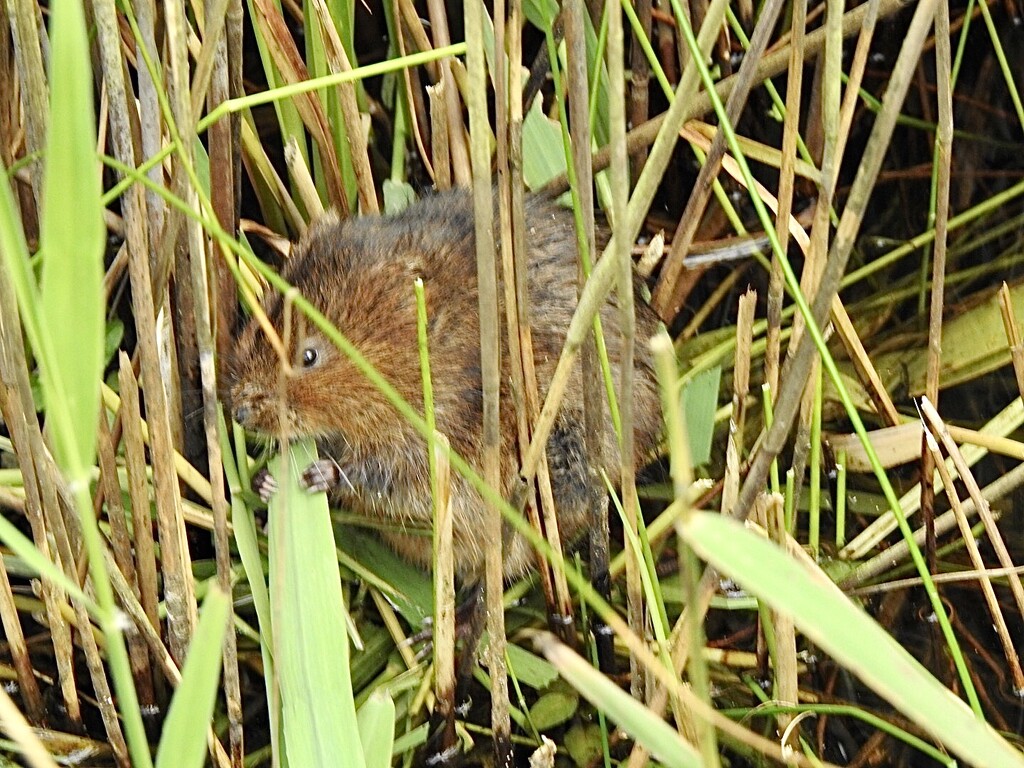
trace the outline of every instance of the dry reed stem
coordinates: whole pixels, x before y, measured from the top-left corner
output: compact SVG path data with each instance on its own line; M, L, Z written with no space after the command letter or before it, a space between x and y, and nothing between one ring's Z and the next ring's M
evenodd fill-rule
M873 447L884 468L890 468L913 461L920 457L920 447L923 436L923 426L920 420L902 423L897 426L878 429L868 433ZM946 426L956 443L983 447L989 452L1024 462L1024 443L1011 439L951 425ZM853 472L870 472L872 468L857 434L829 435L828 441L833 453L838 454L841 450L847 453L847 470Z
M1024 399L1024 350L1019 329L1017 325L1010 292L1008 285L1003 281L1000 290L1000 309L1010 350L1012 363L1019 394Z
M0 263L0 419L7 424L15 444L21 447L25 455L17 453L26 495L25 512L34 502L37 509L39 502L32 454L18 437L29 431L21 403L27 395L23 341L13 286L5 263ZM0 616L20 685L26 709L34 722L39 722L44 714L44 705L34 674L7 574L6 565L0 562ZM45 578L42 591L48 615L51 619L57 615L51 606L53 594Z
M427 87L427 93L430 105L431 123L432 128L431 141L432 176L435 186L439 190L447 190L451 188L452 182L451 157L450 152L447 122L445 118L446 100L445 92L447 85L445 79L434 85Z
M8 3L8 10L11 14L11 29L15 58L15 66L19 79L24 121L24 136L26 156L33 158L28 167L29 179L33 194L36 212L41 210L43 197L42 190L43 176L41 159L45 154L45 150L49 110L47 102L49 91L42 54L42 42L38 34L43 27L40 16L40 9L36 3ZM35 232L25 232L30 239Z
M14 743L18 745L22 755L29 763L32 768L58 768L49 751L43 743L34 727L25 718L6 690L0 689L0 723L5 731Z
M773 660L775 687L773 694L775 700L795 706L799 701L799 687L798 680L799 666L797 660L796 629L792 618L786 613L772 610L770 614L775 636L776 652ZM778 494L769 494L759 497L759 502L763 504L769 538L782 547L786 547L788 538L785 522L783 498ZM794 715L782 713L777 718L777 730L783 734L793 721ZM788 745L795 750L798 746L794 738Z
M453 540L453 518L450 500L450 469L448 459L448 440L443 434L436 433L436 443L434 447L436 497L434 503L434 536L436 559L433 577L434 606L433 627L433 654L435 689L437 696L437 707L447 723L454 723L454 709L456 690L455 659L455 637L456 633ZM476 649L465 648L464 653L475 653Z
M1014 648L1005 619L990 579L985 572L986 567L969 522L963 511L961 502L953 479L943 460L938 444L930 432L926 432L924 441L932 455L932 463L938 472L972 563L979 574L979 583L986 606L991 616L994 628L999 639L1014 682L1015 689L1020 690L1024 689L1024 676L1017 652ZM1008 578L1019 577L1013 570L1005 568Z
M490 131L486 94L486 64L483 47L483 17L485 12L481 0L464 0L468 78L466 99L469 110L479 314L482 406L482 439L481 446L483 477L492 488L501 489L500 368L500 322L498 314L497 264L493 230L494 210L490 162ZM489 641L487 651L491 685L491 718L496 756L499 766L511 763L511 729L509 707L503 598L502 514L496 506L488 503L485 518L485 537L490 555L485 562L485 592ZM440 42L447 34L439 2L429 2L436 40ZM455 93L453 88L449 93L449 118L455 118L451 110ZM458 153L455 153L456 173L458 178Z
M671 109L630 130L626 137L628 152L633 153L640 147L652 146L665 123L680 124L712 110L710 99L705 93L690 93L677 113ZM755 77L760 81L782 73L788 65L790 49L788 44L765 54L759 63ZM844 14L842 21L842 33L845 38L851 36L859 31L869 11L869 5L865 4L857 7ZM824 45L824 29L818 29L806 35L802 56L804 61L811 60L820 53ZM885 19L911 5L910 0L880 0L877 17ZM607 169L609 162L609 149L606 145L593 154L594 173ZM737 83L737 76L732 75L716 83L715 89L720 98L726 98ZM553 179L544 186L543 191L549 193L562 193L568 189L567 179L563 175Z
M783 129L776 223L776 232L782 253L788 252L790 221L793 200L802 94L803 68L803 52L807 7L806 0L793 0L791 25L792 37L787 73L786 110ZM767 322L765 360L765 379L769 387L772 399L777 398L781 362L782 316L784 297L784 277L782 267L777 255L773 253L766 304Z
M919 4L911 29L904 42L877 119L864 153L864 158L850 193L812 309L812 316L816 324L821 324L830 308L846 266L869 194L872 189L908 86L913 66L919 57L925 23L930 21L934 12L934 1ZM755 455L735 508L738 515L753 508L753 502L764 485L770 465L782 450L800 401L799 395L807 379L814 350L810 336L804 336L783 371L775 419L770 429L766 431L760 449ZM706 572L701 582L698 601L688 606L680 621L702 621L715 588L713 574ZM677 670L681 669L690 650L684 641L685 633L680 633L671 653ZM652 709L659 712L664 710L665 698L660 695L652 704ZM638 765L639 751L635 748L630 765ZM843 20L844 28L852 17L847 13ZM812 45L808 35L808 49Z
M582 291L586 278L585 265L592 265L596 257L594 182L590 151L593 139L590 123L590 93L600 87L600 74L595 82L590 82L586 48L585 22L587 10L584 0L568 0L563 4L562 17L567 55L564 86L568 100L572 166L575 174L574 211L577 215L576 245L578 291ZM592 333L581 349L581 362L584 444L591 467L603 466L603 420L605 396L597 354L596 338ZM588 546L595 558L591 563L592 582L604 595L608 595L610 585L602 582L602 574L607 573L608 553L608 534L607 503L599 501L595 489L591 488L591 524ZM567 617L571 614L571 604L568 599L568 589L563 574L556 584L562 604L560 613ZM564 625L557 632L563 641L572 645L575 639L567 640L572 634Z
M325 209L303 154L300 150L297 138L293 136L288 138L284 148L284 154L289 177L298 200L302 205L311 221L324 214ZM308 229L308 225L305 220L300 218L303 222L298 232L303 235Z
M348 148L358 186L358 194L361 213L368 214L378 213L379 209L368 152L367 141L357 101L355 84L350 82L339 85L338 91ZM319 23L328 63L331 73L351 71L352 67L325 0L311 0L314 12Z
M55 484L47 476L47 463L52 461L43 441L32 397L19 318L11 281L4 262L0 268L0 304L3 358L4 397L0 402L4 409L3 417L15 446L25 494L25 514L30 526L33 542L44 558L52 560L50 541L57 543L58 533L49 534L47 519L53 517L52 508L55 504ZM63 616L69 600L61 587L44 577L41 581L41 587L63 704L71 724L81 724L82 716L74 670L73 648L70 629ZM65 558L66 563L69 559L73 570L74 558Z
M985 498L959 448L949 433L939 415L927 397L923 397L920 404L921 410L931 430L940 441L952 460L970 496L974 502L979 516L985 525L986 533L1001 566L1005 568L1013 568L1013 562L991 513L989 503ZM1019 612L1024 616L1024 586L1019 576L1009 575L1009 585ZM1024 689L1023 683L1019 688ZM1024 683L1024 678L1019 682Z
M859 535L842 549L839 554L840 559L859 559L876 547L883 539L897 527L891 511L880 517L864 528ZM978 434L986 436L991 435L1002 437L1012 432L1024 424L1024 403L1018 397L984 425ZM904 514L908 519L919 510L920 498L920 490L916 485L900 498L900 506ZM973 467L987 452L987 448L979 442L979 447L969 447L962 451L968 465Z
M685 264L684 259L695 236L712 191L712 181L718 174L726 149L724 132L718 131L712 141L692 192L675 231L670 252L661 276L653 292L651 305L664 318L672 317L677 313L683 298L679 293L679 278ZM781 0L772 0L765 4L737 76L736 84L730 93L726 105L726 116L729 123L735 126L745 106L755 80L757 65L763 55L783 4Z
M925 0L917 8L882 101L882 107L875 122L830 251L826 266L812 307L812 319L820 326L832 304L862 222L865 209L883 160L923 42L919 37L924 26L931 23L935 5L934 0ZM798 392L802 389L810 370L814 348L809 336L801 340L783 372L775 419L752 463L741 493L737 509L749 509L765 480L771 463L781 451L799 403Z
M17 677L17 681L24 708L33 722L41 722L44 718L44 707L40 691L35 679L32 665L11 587L5 560L0 557L0 624L3 628L6 642Z
M124 458L128 482L128 491L132 512L135 555L135 573L137 580L138 597L150 626L159 627L159 586L151 524L143 524L150 521L150 504L146 473L145 452L142 434L138 384L127 355L121 351L119 355L119 390L121 394L121 410L123 433ZM136 678L136 683L144 690L153 686Z
M948 6L942 3L937 13L935 22L936 36L936 80L939 117L938 128L934 150L936 166L935 171L936 196L934 216L935 236L933 247L932 279L927 352L926 395L928 400L938 406L942 352L942 329L945 293L945 283L953 130L951 73L952 65L950 50ZM934 529L934 485L929 482L921 482L921 509L927 533L925 546L931 570L935 570L937 544ZM921 477L927 479L934 478L934 453L927 444L926 435L921 446Z
M740 466L744 450L744 442L746 419L746 405L750 384L751 350L754 317L756 306L756 292L748 289L739 299L736 329L736 345L733 380L732 411L730 416L726 454L725 474L723 479L721 508L722 514L730 514L739 491L740 475Z
M145 251L134 251L129 258L143 383L147 399L147 420L150 430L151 457L161 552L161 561L168 618L168 629L172 654L178 663L182 662L192 634L196 609L193 583L185 538L180 496L173 472L173 444L162 371L159 364L158 341L148 255Z
M321 101L316 93L303 93L294 97L293 102L304 124L315 142L320 156L328 197L332 205L345 215L352 213L351 201L347 198L339 170L339 163L328 120ZM254 0L255 16L254 23L258 24L271 50L271 54L286 83L298 83L309 79L309 73L282 16L270 0Z
M274 233L278 233L291 231L301 235L305 233L307 224L291 197L290 193L268 157L249 119L244 119L240 125L240 137L242 161L265 220L261 226ZM240 224L241 231L245 232L253 225L244 219ZM245 273L249 268L243 264L239 266ZM287 142L285 148L287 164Z
M116 450L105 413L100 414L97 442L97 454L100 471L99 485L106 500L107 517L111 531L110 544L114 561L135 594L139 595L136 568L132 551L132 544L124 509L121 500L121 490L118 478L116 459ZM151 707L156 703L152 683L152 676L149 664L148 653L140 636L130 632L126 638L133 676L140 706Z
M462 119L462 107L451 61L447 59L440 61L441 77L440 82L447 84L443 92L453 179L457 186L466 187L470 186L473 179L473 173L470 166L470 151L467 147L468 135ZM433 39L434 47L439 48L449 45L451 41L449 33L445 8L441 0L428 0L427 5ZM418 14L414 14L417 23L419 23ZM467 41L471 37L467 33Z
M126 741L121 728L119 716L114 704L115 700L108 680L106 671L87 610L80 600L71 599L75 611L76 623L79 630L79 638L91 679L96 705L102 720L109 745L118 764L126 768L132 768Z

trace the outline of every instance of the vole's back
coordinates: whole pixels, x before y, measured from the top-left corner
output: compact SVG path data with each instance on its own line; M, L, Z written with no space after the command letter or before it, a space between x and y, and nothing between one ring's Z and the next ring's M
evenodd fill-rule
M422 388L416 333L415 278L424 280L428 315L428 337L437 426L458 453L479 469L482 409L474 220L469 193L455 191L428 197L395 217L366 217L342 223L329 218L315 225L286 265L282 275L326 315L415 408L422 409ZM282 394L278 382L278 361L262 333L253 322L239 339L232 400L243 403L246 426L271 433L279 431L282 395L290 434L314 434L343 472L335 494L346 507L386 523L381 535L406 558L429 568L431 507L425 443L351 363L314 329L296 327L290 335L294 372ZM527 202L529 311L535 365L543 397L563 345L577 297L575 237L571 214L545 199L531 196ZM575 370L547 450L562 537L570 540L583 530L590 470L583 441L581 379ZM634 410L637 466L647 458L660 430L659 400L646 342L658 326L653 311L637 296ZM482 549L483 503L468 483L452 473L452 500L455 523L456 568L465 579L481 575L486 554ZM510 493L519 465L503 307L499 307L502 330L502 492ZM610 301L601 313L609 356L616 376L621 358L618 310ZM518 535L507 542L504 571L510 576L530 569L533 554ZM607 413L603 468L617 477L618 445ZM280 296L266 304L273 324L281 331L284 313Z

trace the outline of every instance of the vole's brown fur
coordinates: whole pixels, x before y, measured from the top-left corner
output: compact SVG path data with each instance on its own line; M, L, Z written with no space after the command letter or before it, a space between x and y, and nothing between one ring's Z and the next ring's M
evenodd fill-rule
M287 262L281 275L324 313L416 409L423 409L413 281L424 279L428 317L428 334L437 426L458 453L479 469L481 462L481 387L474 223L471 199L465 191L434 194L394 217L367 216L341 223L329 216L313 227ZM431 501L425 442L365 378L316 328L291 337L292 375L280 388L280 360L256 322L251 321L237 341L231 374L231 400L235 418L247 428L272 435L279 433L279 413L286 413L288 435L312 435L340 471L331 496L344 507L385 523L382 537L404 558L429 569L431 561ZM534 357L542 394L547 390L576 304L577 272L572 215L545 198L527 198L529 299ZM573 375L547 450L563 539L577 538L586 524L587 487L591 480L583 439L581 382L578 369ZM646 343L658 325L653 311L637 296L635 374L635 466L646 460L660 430L659 397ZM484 573L483 502L469 484L453 471L451 479L456 573L471 580ZM518 471L515 416L509 394L508 351L503 340L501 489L508 498ZM532 568L533 554L524 538L516 535L506 539L504 571L510 577ZM618 310L613 296L601 313L609 357L617 376L620 351ZM610 477L618 476L618 444L606 413L603 464ZM264 305L278 333L283 333L283 301L275 294Z

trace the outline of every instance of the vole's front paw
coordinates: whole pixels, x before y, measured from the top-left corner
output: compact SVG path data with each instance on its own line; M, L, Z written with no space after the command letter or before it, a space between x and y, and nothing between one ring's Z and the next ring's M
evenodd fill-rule
M308 465L300 477L300 484L311 493L326 492L339 484L342 478L341 467L331 458L322 458Z
M252 478L251 485L252 489L260 498L264 503L268 503L272 496L278 491L278 483L265 466L257 472Z

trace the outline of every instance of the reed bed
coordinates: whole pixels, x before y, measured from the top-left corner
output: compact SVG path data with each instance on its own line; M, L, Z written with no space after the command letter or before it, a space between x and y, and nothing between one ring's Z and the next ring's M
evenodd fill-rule
M0 764L153 766L406 766L423 757L430 713L454 689L455 604L446 495L455 472L471 479L491 511L486 535L497 552L506 525L534 541L541 564L533 578L504 584L498 555L486 578L487 638L473 672L472 708L457 710L454 732L469 764L681 766L757 765L1024 766L1024 542L1021 506L1024 406L1024 119L1020 4L929 0L608 2L264 0L47 2L0 4L0 391L0 729ZM471 186L477 200L485 461L469 466L434 428L429 347L420 334L425 410L415 410L303 296L289 296L289 311L320 327L424 438L436 511L434 578L398 559L360 518L299 490L295 475L317 446L297 441L270 460L282 487L266 512L249 486L266 450L231 421L221 395L234 335L268 288L285 290L276 269L313 219L332 207L343 217L397 212L430 189ZM631 366L612 381L596 309L616 291L627 346L650 344L658 364L666 432L650 472L599 478L590 541L562 550L552 518L544 447L561 397L581 396L592 414L609 398L625 456L631 455ZM581 299L547 399L539 398L525 319L523 190L560 196L576 215ZM497 494L498 408L514 407L521 441L522 499ZM640 269L665 330L653 339L633 337L631 283ZM498 403L500 335L509 337L517 402ZM572 367L583 370L584 392L565 394ZM491 232L492 194L498 197L503 226Z

